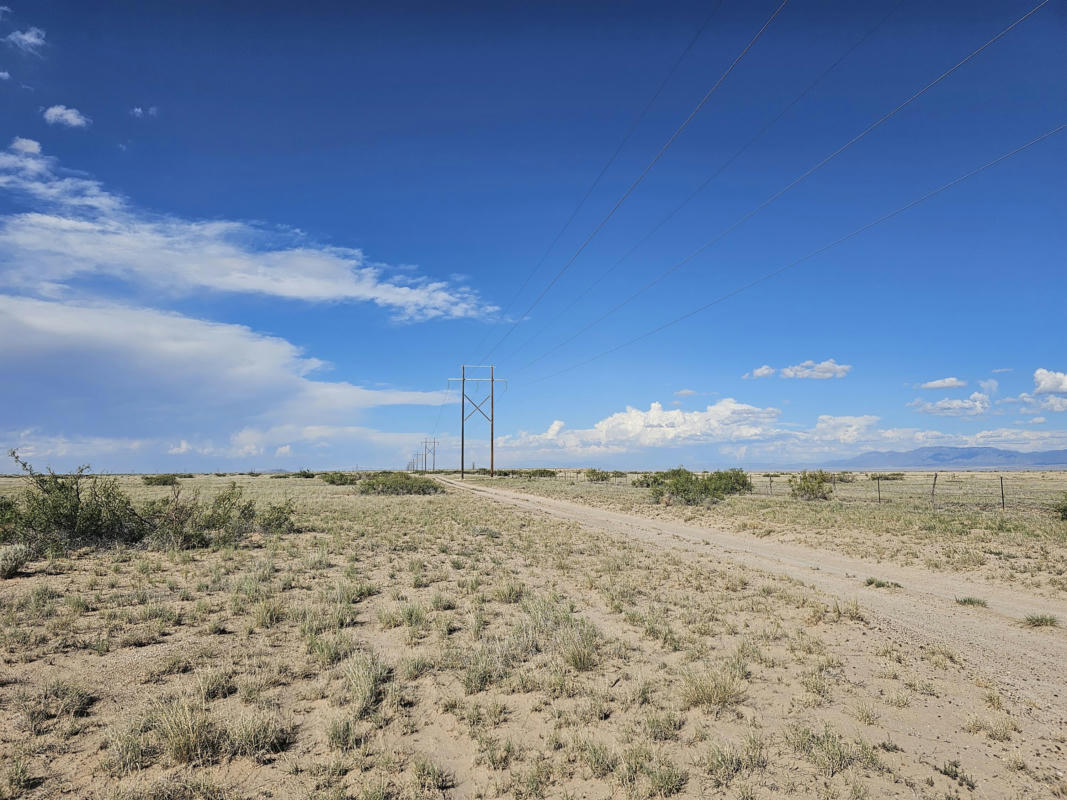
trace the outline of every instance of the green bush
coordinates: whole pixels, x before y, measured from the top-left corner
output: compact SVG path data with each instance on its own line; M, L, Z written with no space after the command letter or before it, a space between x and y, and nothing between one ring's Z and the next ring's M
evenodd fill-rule
M847 471L837 472L836 481L840 483L854 483L856 480L856 476L851 472Z
M294 477L297 477L305 479L311 479L316 477L316 473L307 469L302 469L294 473Z
M870 475L870 480L893 481L903 481L905 478L905 474L901 472L894 472L892 473L875 473Z
M593 468L585 469L585 477L590 482L595 482L599 483L608 481L610 474L608 472Z
M332 485L353 485L359 482L360 476L355 474L336 471L321 473L319 476L325 483Z
M94 545L104 543L133 543L141 540L147 532L145 521L135 510L131 500L119 487L115 478L88 474L88 466L81 466L71 474L38 473L13 450L9 453L23 471L28 484L20 496L14 538L26 545L36 554L78 546Z
M157 475L143 475L142 479L145 485L152 486L174 486L178 484L178 476L175 474L159 474Z
M833 493L832 477L831 473L820 470L810 472L805 470L796 475L791 475L788 479L791 497L804 500L828 500Z
M643 476L642 483L648 484L651 489L652 499L658 502L677 503L685 505L693 505L705 502L717 502L728 495L748 493L754 490L751 481L745 472L739 468L717 471L701 476L691 472L682 466L668 471L657 473L651 476ZM639 485L635 479L635 485Z
M542 468L535 469L531 469L526 473L527 477L534 478L553 478L557 477L557 472L554 470Z
M1062 500L1062 501L1053 507L1054 511L1059 514L1060 518L1063 520L1067 520L1067 494L1066 492Z
M155 547L169 549L230 545L239 541L254 529L257 521L254 501L243 498L243 490L233 482L209 503L200 502L198 493L183 497L181 485L176 481L169 497L150 501L138 509L113 478L91 474L85 466L70 474L38 473L11 450L11 455L24 471L27 486L15 501L6 503L1 516L3 539L27 546L30 556L50 552L60 552L77 547L143 543ZM268 507L259 525L269 532L287 532L295 529L292 522L293 507L290 503Z
M360 484L359 491L363 494L390 495L429 495L444 491L437 482L429 478L415 476L401 472L382 472L364 479Z
M295 511L292 500L287 499L282 503L268 505L267 509L259 517L259 526L264 532L272 534L284 534L295 533L297 529L293 519Z

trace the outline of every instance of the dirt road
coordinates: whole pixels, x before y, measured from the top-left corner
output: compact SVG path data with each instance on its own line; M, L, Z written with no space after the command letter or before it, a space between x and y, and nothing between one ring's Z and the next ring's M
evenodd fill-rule
M822 550L761 539L719 528L697 527L676 522L649 519L564 501L437 477L449 487L550 516L686 553L721 558L760 570L793 577L834 597L858 600L872 624L899 639L922 644L945 644L961 655L977 673L996 679L1007 691L1028 703L1053 731L1067 725L1067 628L1027 628L1022 622L1028 614L1051 614L1067 624L1067 604L951 574L864 560ZM869 576L901 584L901 588L879 589L864 585ZM955 600L966 595L986 599L989 607L964 607Z

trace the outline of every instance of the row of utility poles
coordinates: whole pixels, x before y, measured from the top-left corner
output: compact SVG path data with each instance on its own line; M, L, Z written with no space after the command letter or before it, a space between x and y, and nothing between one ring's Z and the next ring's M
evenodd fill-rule
M456 382L460 383L461 407L461 435L460 466L461 480L465 477L466 466L465 455L466 422L478 412L488 421L490 429L490 476L495 475L495 387L497 383L507 384L506 379L495 378L495 365L461 365L461 377L449 379L449 386ZM408 463L408 471L427 471L427 459L432 458L432 470L436 472L436 449L439 442L435 439L424 439L422 452L416 452ZM488 393L478 401L468 395L468 384L472 385L476 398L482 390ZM475 373L471 375L468 370L488 370L488 375ZM471 409L468 413L468 403Z

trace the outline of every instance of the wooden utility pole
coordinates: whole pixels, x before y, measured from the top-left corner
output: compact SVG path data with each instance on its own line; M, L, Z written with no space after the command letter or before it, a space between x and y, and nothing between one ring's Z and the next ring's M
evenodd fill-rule
M461 377L449 379L449 382L460 381L461 387L461 480L465 479L465 422L477 412L481 414L490 424L490 475L495 477L495 382L502 382L506 384L506 379L495 379L495 365L461 365ZM468 396L466 387L468 382L477 384L488 383L488 394L478 402ZM467 375L467 369L489 369L489 377L476 377ZM472 411L467 414L466 407L467 403L472 404ZM483 407L488 401L489 407L489 413L485 411Z

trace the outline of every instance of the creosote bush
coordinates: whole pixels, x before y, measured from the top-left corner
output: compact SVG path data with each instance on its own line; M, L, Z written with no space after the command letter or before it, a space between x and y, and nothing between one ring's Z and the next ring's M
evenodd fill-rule
M175 474L159 474L157 475L146 475L142 476L142 480L146 486L173 486L178 485L178 476Z
M1062 520L1067 520L1067 494L1065 494L1062 500L1053 507L1055 512L1059 515Z
M791 475L788 479L791 498L806 500L826 500L830 498L833 492L832 475L822 470L812 471L805 470L796 475Z
M287 533L295 530L292 520L293 507L290 501L270 506L258 521L254 501L244 498L242 489L233 482L209 502L201 502L198 493L183 495L181 484L175 480L169 497L149 501L138 509L113 477L91 474L84 465L70 474L38 473L12 450L10 454L25 474L26 486L19 496L0 510L0 541L13 542L26 548L27 556L66 551L72 548L144 544L161 549L184 549L196 547L234 545L257 528L269 533Z
M740 468L711 472L701 476L681 467L669 471L655 473L635 479L634 485L650 488L652 499L659 503L693 505L705 502L717 502L729 495L750 493L753 489L751 481L747 474Z
M0 548L0 579L7 579L12 577L18 573L30 559L32 554L28 546L21 544L8 545Z
M601 483L602 482L607 482L611 475L605 471L593 468L590 468L585 470L584 474L587 480L591 482Z
M322 473L318 476L326 483L332 485L353 485L358 483L360 479L360 475L336 471Z
M415 476L400 472L383 472L365 479L360 483L359 490L361 494L386 495L426 495L435 494L443 491L439 484L429 478Z

